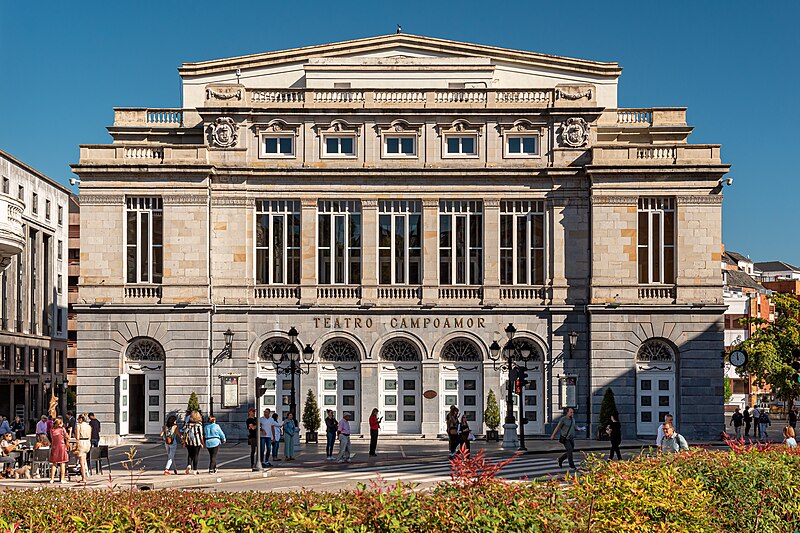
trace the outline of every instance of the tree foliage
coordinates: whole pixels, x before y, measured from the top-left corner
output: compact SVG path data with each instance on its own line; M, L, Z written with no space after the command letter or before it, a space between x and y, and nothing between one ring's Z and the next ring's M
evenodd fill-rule
M791 400L800 397L800 384L791 381L794 371L791 365L793 360L792 350L800 346L800 301L790 295L774 294L773 299L775 306L775 321L771 322L760 318L751 318L743 320L746 324L755 326L752 336L737 347L747 353L747 363L736 370L741 375L749 375L759 387L768 384L778 399Z
M728 378L725 378L724 387L724 402L727 403L730 401L733 395L732 384L732 380Z
M615 401L615 397L612 389L608 387L605 392L601 404L599 416L599 420L601 428L605 428L610 424L612 415L617 412L617 407Z
M309 389L303 411L302 422L308 432L315 433L320 429L321 423L321 419L319 407L313 390Z
M490 388L487 399L487 406L484 415L484 421L489 430L496 431L500 424L500 413L498 403L494 391Z
M192 391L189 398L187 406L187 410L191 412L192 411L200 411L200 406L198 397L196 392Z

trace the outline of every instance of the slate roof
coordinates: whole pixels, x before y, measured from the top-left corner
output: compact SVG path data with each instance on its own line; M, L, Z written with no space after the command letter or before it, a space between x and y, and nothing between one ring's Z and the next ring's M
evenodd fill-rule
M723 270L725 276L724 280L725 286L732 287L748 288L758 290L766 290L761 284L757 282L749 275L743 271L737 270Z
M769 261L765 262L758 262L754 263L754 267L758 270L762 272L768 272L791 271L800 272L800 267L798 267L782 261Z
M737 252L733 251L726 251L725 254L729 255L734 261L739 262L746 262L750 263L754 262L752 260Z

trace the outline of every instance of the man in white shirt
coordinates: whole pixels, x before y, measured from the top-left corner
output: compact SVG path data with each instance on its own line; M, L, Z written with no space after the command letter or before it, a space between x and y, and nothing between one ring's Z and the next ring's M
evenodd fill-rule
M260 427L261 461L262 467L272 466L269 462L269 455L271 450L272 434L273 436L272 427L272 423L271 412L269 408L264 410L264 415L260 419Z
M665 421L660 425L657 432L656 445L660 449L662 442L664 438L664 426L668 424L671 425L673 424L673 417L670 413L665 416Z
M341 463L346 462L351 462L350 447L350 438L351 430L349 422L349 413L344 413L343 417L339 423L338 428L338 432L340 440L340 452L338 456L337 462Z
M278 458L279 444L281 438L282 430L282 424L278 420L278 414L274 412L270 421L271 435L272 449L273 461L282 461ZM269 448L268 450L268 456L269 454Z

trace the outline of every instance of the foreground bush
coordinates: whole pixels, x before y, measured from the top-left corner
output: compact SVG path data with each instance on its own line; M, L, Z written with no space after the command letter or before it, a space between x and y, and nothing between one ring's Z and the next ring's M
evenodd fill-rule
M439 532L493 531L510 532L645 532L652 531L713 532L729 531L790 532L800 527L800 454L785 449L735 446L730 452L696 450L675 456L641 457L629 462L609 463L590 459L589 472L576 479L540 481L529 483L505 483L493 477L503 465L488 461L480 454L454 463L454 480L427 492L414 492L412 485L372 486L334 494L305 491L290 493L211 493L191 491L68 491L53 489L3 492L0 502L0 530L23 531L190 531Z

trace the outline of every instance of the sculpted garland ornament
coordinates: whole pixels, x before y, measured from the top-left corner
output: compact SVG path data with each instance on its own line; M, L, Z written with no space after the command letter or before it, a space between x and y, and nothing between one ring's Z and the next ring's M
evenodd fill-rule
M235 146L238 139L238 135L236 125L233 119L229 117L218 117L211 126L211 138L214 145L223 148L230 148Z
M577 117L572 117L562 123L561 131L562 143L570 147L576 148L584 146L589 141L589 125L583 118Z

